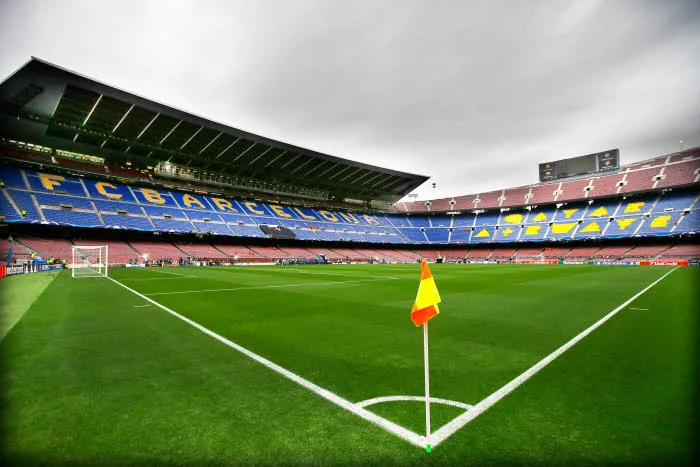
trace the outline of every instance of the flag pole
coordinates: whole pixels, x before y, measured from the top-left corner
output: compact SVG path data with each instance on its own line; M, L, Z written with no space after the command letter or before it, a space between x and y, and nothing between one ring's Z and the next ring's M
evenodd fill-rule
M428 322L426 321L423 326L424 328L424 356L425 378L425 404L426 426L426 451L431 453L430 434L430 407L429 384L429 365L428 342Z

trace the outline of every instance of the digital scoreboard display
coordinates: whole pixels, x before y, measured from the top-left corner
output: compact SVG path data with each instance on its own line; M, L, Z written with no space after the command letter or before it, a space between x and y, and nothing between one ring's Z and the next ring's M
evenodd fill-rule
M619 161L619 149L614 149L608 151L551 162L543 163L539 164L539 177L541 182L567 178L583 175L608 171L618 170L620 166Z

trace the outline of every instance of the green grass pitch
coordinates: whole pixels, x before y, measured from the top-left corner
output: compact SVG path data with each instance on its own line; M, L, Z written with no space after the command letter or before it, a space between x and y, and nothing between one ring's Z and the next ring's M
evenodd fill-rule
M73 279L64 271L50 283L0 342L2 370L2 458L6 463L83 464L307 464L330 465L560 463L687 463L693 457L695 332L700 269L679 268L482 414L435 447L430 454L390 432L334 404L105 278ZM110 277L221 336L352 403L384 396L420 396L424 394L422 330L413 326L409 314L418 285L419 265L335 265L331 266L111 269ZM430 322L431 396L476 405L672 269L664 267L557 265L432 265L433 274L442 297L441 314ZM369 405L366 409L420 435L424 435L424 402L400 401ZM431 404L433 431L465 412L461 407ZM0 290L9 297L8 289L37 276L4 278Z

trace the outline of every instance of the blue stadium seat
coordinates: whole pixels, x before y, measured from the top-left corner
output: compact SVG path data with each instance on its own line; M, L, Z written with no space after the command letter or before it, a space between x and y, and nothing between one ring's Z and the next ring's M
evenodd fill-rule
M206 222L200 222L192 221L197 230L203 233L208 232L222 235L226 235L230 236L234 234L227 224L222 223Z
M179 209L158 207L156 206L143 205L142 207L149 216L157 216L162 217L166 215L170 215L175 219L187 219L187 218L183 211Z
M43 212L47 220L50 221L76 226L89 227L102 227L103 225L96 213L89 213L66 210L60 210L44 209Z
M113 214L102 214L102 217L106 225L111 226L118 226L141 230L154 230L154 228L146 217L141 217Z
M64 192L71 195L86 197L87 195L79 178L75 177L25 171L30 187L32 191L41 192L60 193Z
M63 195L59 195L48 193L35 193L35 197L40 206L54 206L58 207L62 204L68 204L73 206L73 208L80 209L85 209L95 211L89 199L73 196Z
M35 205L30 193L25 191L15 190L11 189L6 191L13 200L20 211L25 210L27 215L26 220L37 220L41 219L39 212Z
M2 166L0 169L0 178L5 184L5 188L18 188L24 190L28 188L23 178L21 169L16 168L7 166Z
M94 200L94 204L98 211L103 212L110 212L115 213L119 210L123 210L130 214L139 215L143 216L144 212L141 206L133 203L116 202L112 201Z
M174 230L180 232L188 232L195 231L194 226L188 221L177 220L169 219L152 219L153 222L157 230L166 231Z

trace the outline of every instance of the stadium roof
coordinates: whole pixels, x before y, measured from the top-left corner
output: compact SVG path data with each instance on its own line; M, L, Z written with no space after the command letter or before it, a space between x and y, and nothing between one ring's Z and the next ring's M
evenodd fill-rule
M38 59L33 58L0 84L0 135L4 138L18 140L55 148L95 155L119 163L127 161L154 166L162 160L196 169L313 189L325 190L339 198L352 197L365 200L378 199L393 201L402 197L426 181L429 177L381 168L313 151L250 133L185 112L110 86Z

